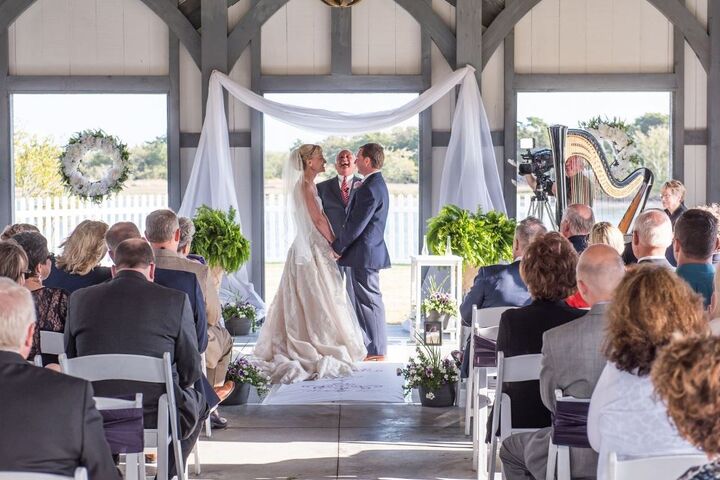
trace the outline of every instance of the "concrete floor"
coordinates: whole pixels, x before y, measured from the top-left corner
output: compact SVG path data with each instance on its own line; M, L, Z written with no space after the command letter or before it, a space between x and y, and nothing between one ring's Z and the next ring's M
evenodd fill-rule
M202 472L199 477L191 473L190 478L248 480L323 480L327 479L354 480L386 479L419 480L423 479L462 480L476 478L471 468L472 450L471 440L463 435L462 409L454 407L438 409L413 405L362 404L350 405L267 406L251 405L221 408L221 413L231 424L225 431L214 431L211 438L201 437L200 449Z

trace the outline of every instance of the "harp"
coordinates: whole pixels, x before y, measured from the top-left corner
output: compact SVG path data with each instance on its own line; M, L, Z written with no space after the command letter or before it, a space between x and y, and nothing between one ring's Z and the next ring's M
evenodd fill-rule
M556 221L559 226L563 213L569 204L580 203L593 207L596 221L607 221L616 225L623 234L627 234L637 215L643 211L652 188L654 177L653 172L644 167L638 168L621 180L614 177L604 151L594 136L590 132L579 129L569 129L561 124L548 127L556 177Z

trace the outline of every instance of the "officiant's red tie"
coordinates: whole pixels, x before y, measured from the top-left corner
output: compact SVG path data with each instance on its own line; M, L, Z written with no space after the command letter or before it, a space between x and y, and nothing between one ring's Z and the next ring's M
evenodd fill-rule
M342 200L345 206L347 206L349 201L349 186L347 182L347 177L343 177L343 179L341 185L341 190Z

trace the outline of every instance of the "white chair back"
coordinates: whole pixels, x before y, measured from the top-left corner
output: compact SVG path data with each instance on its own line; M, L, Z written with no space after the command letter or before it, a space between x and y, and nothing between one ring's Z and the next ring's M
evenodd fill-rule
M501 316L505 311L517 307L495 307L479 309L475 306L473 306L473 324L476 328L485 327L495 327L499 326Z
M64 336L63 332L40 331L40 339L39 352L33 359L35 365L42 367L42 359L40 354L44 354L59 355L65 353Z
M168 461L167 450L168 438L172 444L175 455L176 469L179 480L186 480L179 441L180 434L179 430L170 357L170 353L166 352L162 358L134 355L112 354L87 356L70 359L64 354L59 355L59 360L62 372L74 376L79 377L92 382L104 380L122 380L164 384L166 393L161 396L158 402L158 422L157 429L145 429L145 445L158 447L158 467L157 478L161 480L168 480Z
M87 472L84 467L77 467L73 477L41 473L21 472L4 472L0 471L0 479L7 480L88 480Z
M570 451L568 446L564 445L555 445L551 438L549 443L548 454L548 459L546 467L546 480L571 480ZM570 396L564 396L562 390L556 388L555 392L556 402L568 402L589 403L590 399L583 399Z
M701 454L693 455L677 455L655 456L639 458L633 458L620 460L615 452L611 452L609 459L608 478L611 480L654 480L662 478L674 479L679 477L690 468L696 466L708 463L707 457Z
M503 383L509 383L534 380L539 380L541 366L542 354L535 354L516 356L505 358L503 352L499 350L497 360L498 372L495 402L493 411L491 437L492 443L490 458L491 465L489 478L494 479L496 467L496 456L498 441L506 438L513 433L537 430L535 429L514 429L511 424L511 410L510 397L503 393ZM500 425L499 438L495 435Z

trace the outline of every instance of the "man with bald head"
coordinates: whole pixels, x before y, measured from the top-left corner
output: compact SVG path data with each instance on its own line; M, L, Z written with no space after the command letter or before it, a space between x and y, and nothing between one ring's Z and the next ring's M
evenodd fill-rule
M560 388L565 396L589 399L606 363L602 350L603 334L606 325L605 312L616 288L622 279L625 271L623 261L615 249L605 244L596 244L588 247L580 256L576 271L577 288L591 308L586 315L568 323L545 332L543 336L542 365L540 376L540 392L544 404L551 412L555 413L555 390ZM505 477L509 480L536 478L545 478L549 442L552 434L552 426L533 432L511 435L503 443L500 453ZM571 478L592 478L596 476L598 456L591 448L571 448Z
M635 219L631 245L634 256L638 259L636 263L651 263L669 268L673 268L672 264L667 260L666 255L668 247L672 244L673 236L673 231L670 219L664 211L657 209L648 209L643 212Z
M581 254L587 246L588 242L588 236L595 222L594 215L592 208L586 205L580 204L573 204L567 207L560 224L560 233L569 240L577 252Z

